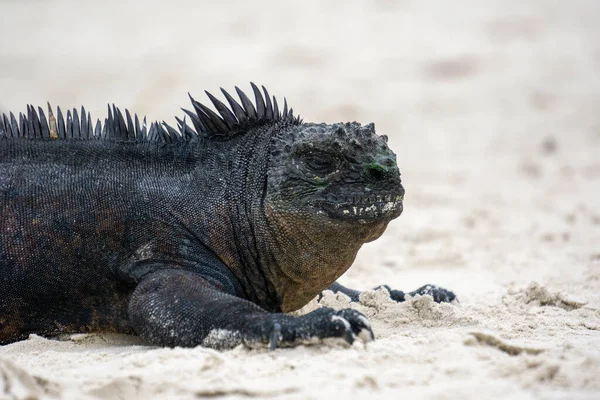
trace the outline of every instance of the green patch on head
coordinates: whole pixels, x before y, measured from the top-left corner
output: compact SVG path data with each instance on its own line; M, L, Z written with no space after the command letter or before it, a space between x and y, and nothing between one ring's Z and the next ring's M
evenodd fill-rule
M388 168L378 163L374 162L367 164L365 168L369 171L373 171L386 172L388 171Z
M382 165L376 162L372 162L365 166L365 173L369 179L377 181L383 179L388 173L388 167Z

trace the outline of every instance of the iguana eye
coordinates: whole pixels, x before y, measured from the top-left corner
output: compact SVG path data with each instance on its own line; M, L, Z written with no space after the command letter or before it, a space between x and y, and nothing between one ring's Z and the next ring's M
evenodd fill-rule
M329 174L333 172L337 169L337 163L335 159L325 154L310 154L302 159L304 165L313 172L319 175L325 175Z

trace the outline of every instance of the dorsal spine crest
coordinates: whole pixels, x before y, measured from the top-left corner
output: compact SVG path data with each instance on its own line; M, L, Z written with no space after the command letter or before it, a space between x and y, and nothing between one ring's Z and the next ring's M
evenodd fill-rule
M28 105L26 114L20 113L18 121L13 113L0 115L0 138L18 138L34 140L104 140L117 142L134 143L152 142L169 143L187 142L198 136L202 136L219 140L226 140L262 125L278 123L297 125L303 123L299 116L293 116L293 109L289 109L285 98L283 110L279 112L279 108L276 98L270 96L266 88L262 86L262 91L252 82L251 85L255 99L255 105L237 86L235 89L241 101L236 101L226 90L220 88L230 107L227 106L210 93L205 92L218 113L189 96L195 112L184 109L185 114L190 117L192 127L177 117L177 130L164 122L153 122L148 126L144 117L142 125L137 114L132 115L126 110L122 111L113 104L108 106L108 113L103 124L99 119L94 123L85 108L68 110L65 118L59 106L56 110L56 115L48 102L48 119L40 106L37 110L32 105Z

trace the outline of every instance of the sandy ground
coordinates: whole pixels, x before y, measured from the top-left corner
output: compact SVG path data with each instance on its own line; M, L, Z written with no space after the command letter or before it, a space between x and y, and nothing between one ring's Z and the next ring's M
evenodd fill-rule
M358 398L555 399L600 398L600 23L600 4L596 1L401 1L289 2L267 1L141 1L137 2L0 1L0 109L22 111L27 103L85 107L101 117L108 101L154 118L171 120L187 102L187 90L202 98L202 90L239 85L248 90L250 80L266 85L274 95L284 96L306 120L334 122L342 120L374 121L380 133L388 134L398 158L407 191L404 215L392 223L383 238L365 247L342 282L364 290L383 283L409 291L429 282L453 289L460 297L460 305L435 305L428 296L395 305L381 292L367 292L355 307L371 318L378 339L367 346L322 345L269 352L239 348L222 353L206 349L165 349L149 347L132 337L101 335L75 335L62 342L36 337L0 348L0 398L143 399L152 398L283 398L287 399ZM347 308L347 298L327 295L320 304Z

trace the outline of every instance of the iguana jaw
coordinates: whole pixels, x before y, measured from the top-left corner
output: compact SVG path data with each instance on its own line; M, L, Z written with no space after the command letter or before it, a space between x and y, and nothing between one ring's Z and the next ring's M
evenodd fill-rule
M367 224L387 220L389 221L396 218L402 213L403 207L403 194L390 194L357 198L352 201L342 202L320 201L315 204L319 211L324 212L331 218L337 220L352 222L360 224Z

